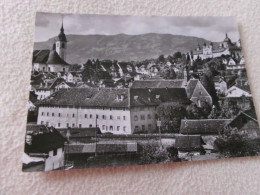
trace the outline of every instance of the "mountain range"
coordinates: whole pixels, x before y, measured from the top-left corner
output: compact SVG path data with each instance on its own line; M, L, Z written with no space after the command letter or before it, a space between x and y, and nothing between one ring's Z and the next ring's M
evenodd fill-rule
M185 53L196 48L198 44L208 43L211 42L202 38L187 36L167 34L163 34L149 33L150 34L130 35L125 34L109 35L67 35L67 41L68 39L67 47L66 62L73 64L80 64L84 63L89 59L95 59L104 60L106 59L122 61L137 61L154 58L158 58L158 56L162 54L166 56L171 55L178 51ZM43 49L51 49L53 44L56 38L54 37L44 42L34 42L34 50Z

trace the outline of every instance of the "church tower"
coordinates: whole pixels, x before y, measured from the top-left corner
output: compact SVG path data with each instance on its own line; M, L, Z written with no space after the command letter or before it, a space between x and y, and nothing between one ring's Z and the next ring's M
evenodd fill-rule
M56 43L55 49L56 47L56 51L59 55L61 59L62 58L65 62L66 58L66 54L67 42L66 35L64 34L63 21L63 16L62 19L62 24L60 30L60 32L58 36L55 45Z

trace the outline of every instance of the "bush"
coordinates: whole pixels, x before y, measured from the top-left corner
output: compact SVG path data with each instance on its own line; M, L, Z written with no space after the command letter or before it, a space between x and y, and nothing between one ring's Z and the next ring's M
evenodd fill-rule
M215 141L214 144L216 148L220 153L226 157L237 157L250 156L254 156L260 153L260 140L258 139L249 139L246 135L239 132L235 129L231 129L229 128L224 131L223 135L219 136Z

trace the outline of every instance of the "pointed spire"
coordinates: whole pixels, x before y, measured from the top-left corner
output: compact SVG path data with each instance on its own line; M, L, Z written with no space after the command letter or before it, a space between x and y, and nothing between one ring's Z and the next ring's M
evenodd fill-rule
M228 38L228 34L226 32L226 38Z
M60 30L63 34L64 31L63 24L63 14L62 17L62 24Z

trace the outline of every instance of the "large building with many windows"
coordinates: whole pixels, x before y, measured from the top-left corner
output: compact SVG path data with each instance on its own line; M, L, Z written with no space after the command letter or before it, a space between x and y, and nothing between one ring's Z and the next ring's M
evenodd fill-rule
M102 133L109 132L115 134L131 134L140 131L145 132L156 130L156 107L163 102L178 101L178 102L187 101L187 96L184 88L176 88L170 89L166 88L154 89L149 88L141 89L121 89L99 88L70 88L68 89L61 89L38 103L38 115L37 124L43 124L57 128L63 128L70 127L74 128L99 127Z

